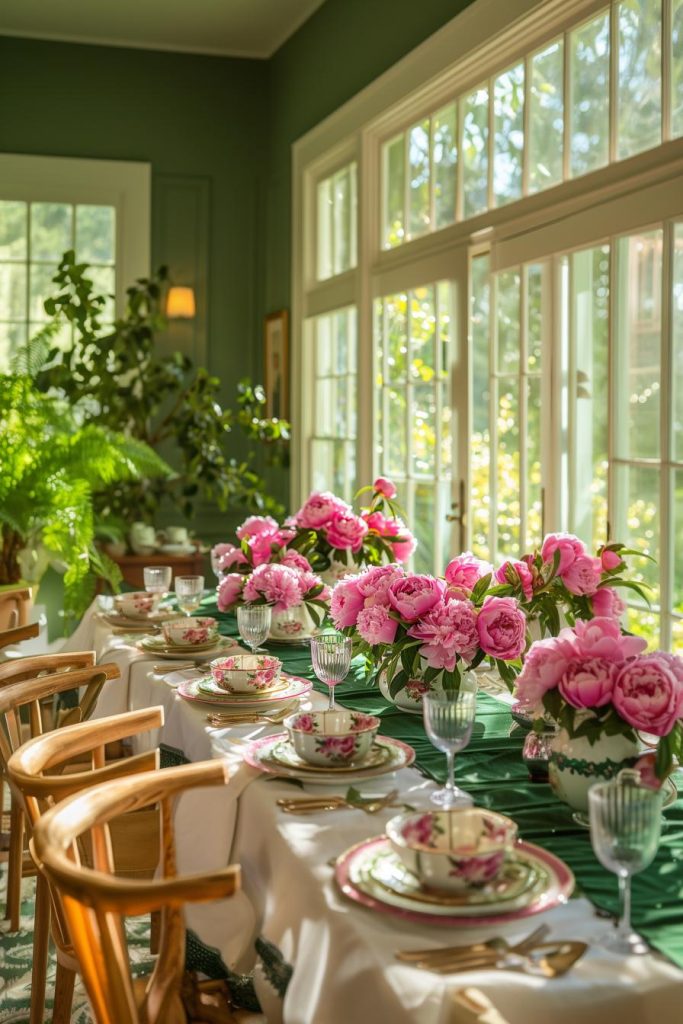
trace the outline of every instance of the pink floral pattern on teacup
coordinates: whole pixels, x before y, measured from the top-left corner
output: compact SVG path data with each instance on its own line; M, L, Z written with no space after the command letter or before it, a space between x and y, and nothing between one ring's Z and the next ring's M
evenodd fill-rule
M310 714L305 713L299 715L293 722L291 727L296 730L310 734L314 733L315 724L314 717Z
M452 877L459 878L473 886L482 886L493 880L501 870L505 856L505 851L499 851L488 855L468 857L459 859L449 858L451 869L448 874Z
M375 716L359 713L352 713L351 718L351 728L352 732L364 731L368 729L377 729L378 721Z
M195 645L207 643L209 639L209 629L201 627L199 628L189 628L181 634L181 637L184 642L190 644Z
M409 845L416 844L428 847L436 847L436 836L443 832L438 823L438 819L432 813L426 813L418 817L411 819L406 822L401 830L401 836Z
M356 737L352 735L347 735L343 736L337 736L319 737L316 741L316 748L318 752L322 754L333 762L346 762L352 758L357 749L358 741Z
M236 692L234 674L239 672L239 681L244 685L240 689L245 689L260 691L271 690L278 681L282 665L278 659L267 655L258 657L248 656L232 656L219 659L211 664L211 669L214 680L232 692Z

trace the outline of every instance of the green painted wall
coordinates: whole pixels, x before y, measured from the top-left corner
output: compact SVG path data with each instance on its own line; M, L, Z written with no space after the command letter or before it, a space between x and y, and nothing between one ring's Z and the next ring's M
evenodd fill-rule
M270 135L269 176L267 187L266 279L264 298L267 311L290 305L291 283L291 145L300 137L362 89L469 5L473 0L327 0L269 61L270 116Z

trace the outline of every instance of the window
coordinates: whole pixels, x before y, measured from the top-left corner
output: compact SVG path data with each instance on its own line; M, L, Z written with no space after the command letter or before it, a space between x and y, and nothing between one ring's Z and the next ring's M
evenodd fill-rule
M110 297L102 315L103 323L112 322L126 285L149 270L149 169L147 165L0 155L0 367L6 367L12 352L48 320L43 304L55 288L52 280L64 250L74 249L77 260L89 264L89 276L98 290ZM67 345L71 338L71 329L65 326L57 342Z
M295 249L294 302L301 325L321 321L348 307L357 312L355 473L361 483L379 472L395 479L419 543L412 567L441 573L449 557L467 548L495 562L531 550L550 530L571 530L593 547L615 537L652 557L638 560L637 571L652 590L649 608L629 594L628 622L653 644L683 646L683 132L683 0L571 0L519 0L525 17L507 25L506 6L475 2L434 38L295 146L295 211L314 210L317 185L349 154L358 172L358 263L351 274L309 284L300 269L311 264L310 235L303 229ZM331 486L339 464L329 454L313 463L308 452L317 435L305 418L317 385L303 355L302 431L295 502L315 483ZM338 426L335 443L352 443Z
M351 502L358 487L356 469L357 399L357 349L356 312L353 307L317 317L312 323L315 382L314 404L314 435L312 441L312 487L319 490L333 489L336 494Z
M356 220L357 216L356 183L356 164L353 162L318 183L317 268L317 280L324 280L355 267L357 262Z

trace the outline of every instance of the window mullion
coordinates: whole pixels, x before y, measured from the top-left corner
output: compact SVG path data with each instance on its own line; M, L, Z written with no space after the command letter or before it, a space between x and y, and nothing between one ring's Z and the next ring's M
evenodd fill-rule
M661 33L661 70L662 108L661 112L662 122L662 142L670 141L673 131L672 120L672 51L673 47L672 0L662 0Z
M617 159L618 137L618 114L619 48L618 3L612 2L610 9L609 65L609 134L608 163L612 163Z
M670 649L672 637L672 617L674 590L674 559L675 555L674 526L675 513L673 506L675 495L672 442L673 402L673 376L674 372L673 349L673 249L675 240L673 223L669 221L663 225L662 243L661 350L660 430L661 435L660 516L660 646L666 650Z
M528 491L527 487L528 473L528 362L528 266L523 264L520 268L520 300L519 307L520 313L519 336L520 341L518 383L519 447L519 498L520 520L519 529L520 557L525 551L528 532Z
M498 556L498 534L496 513L498 485L497 471L498 459L498 434L497 427L499 395L497 357L497 274L491 274L489 286L489 366L490 382L489 435L490 439L489 448L489 532L490 558L495 561Z

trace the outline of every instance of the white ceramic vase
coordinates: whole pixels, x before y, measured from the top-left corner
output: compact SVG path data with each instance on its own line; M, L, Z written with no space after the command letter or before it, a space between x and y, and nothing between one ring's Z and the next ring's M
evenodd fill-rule
M309 638L313 635L317 627L306 606L302 604L286 610L272 613L269 637L275 640L293 640Z
M443 672L441 672L428 683L424 682L424 673L428 667L422 659L420 668L413 678L409 680L408 684L392 696L389 683L384 672L379 677L378 682L380 691L385 698L399 709L413 714L422 715L422 698L425 693L443 691ZM467 681L467 687L477 691L477 680L476 673L467 671L462 678Z
M328 569L318 574L325 585L332 588L346 575L356 575L363 571L365 567L357 565L355 562L351 561L347 564L341 561L333 559Z
M585 737L571 739L565 728L560 728L550 743L549 782L556 796L576 811L588 813L588 791L592 785L614 779L621 769L633 765L639 757L639 743L620 734L611 736L604 734L592 745Z

